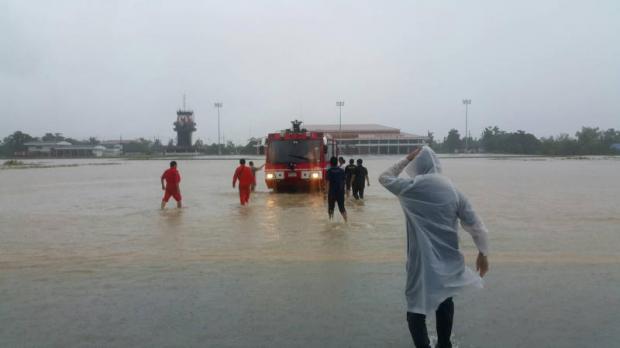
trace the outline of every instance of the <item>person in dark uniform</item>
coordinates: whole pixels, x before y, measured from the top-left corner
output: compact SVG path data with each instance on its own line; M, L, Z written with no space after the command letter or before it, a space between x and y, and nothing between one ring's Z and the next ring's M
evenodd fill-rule
M344 203L345 187L345 173L343 169L338 166L338 157L331 157L330 161L331 167L327 170L326 175L328 210L329 218L332 219L333 217L335 205L337 203L340 212L346 223L347 219L347 215Z
M357 159L357 165L352 176L352 187L353 195L356 200L364 198L364 192L365 184L366 182L368 187L370 185L367 169L362 165L363 161L362 159Z
M349 166L348 164L345 168L346 191L346 196L348 197L349 196L351 192L352 182L352 177L356 168L354 159L350 159L349 162Z

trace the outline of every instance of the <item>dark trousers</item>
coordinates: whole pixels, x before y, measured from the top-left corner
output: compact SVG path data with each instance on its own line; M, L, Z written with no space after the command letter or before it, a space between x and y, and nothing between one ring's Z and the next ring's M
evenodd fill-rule
M452 346L450 340L453 322L454 305L451 297L442 302L436 311L436 327L438 339L436 348L451 348ZM407 319L410 332L416 348L431 348L425 320L426 316L422 314L407 312Z
M331 217L332 216L334 212L335 205L337 202L340 213L345 213L346 211L344 201L344 189L343 191L331 192L328 193L328 213Z
M356 200L359 199L363 199L364 197L364 183L353 183L352 187L353 195Z

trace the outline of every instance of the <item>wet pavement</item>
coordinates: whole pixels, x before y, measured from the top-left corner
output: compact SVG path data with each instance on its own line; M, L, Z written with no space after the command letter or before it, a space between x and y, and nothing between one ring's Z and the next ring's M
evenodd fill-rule
M404 279L404 218L396 200L376 182L378 173L397 158L368 158L371 181L365 203L347 201L351 222L329 221L322 195L268 193L262 182L248 207L240 207L231 183L234 161L179 160L185 209L157 210L161 196L159 177L167 165L167 161L82 160L48 162L78 166L0 170L0 346L80 346L347 347L412 346L405 322ZM444 159L445 173L467 194L491 232L491 268L484 290L464 293L456 298L454 341L461 347L582 347L593 343L608 348L620 341L617 329L620 281L620 220L620 186L615 184L620 162L611 158L593 160L449 158ZM468 264L473 265L475 250L467 234L460 235Z

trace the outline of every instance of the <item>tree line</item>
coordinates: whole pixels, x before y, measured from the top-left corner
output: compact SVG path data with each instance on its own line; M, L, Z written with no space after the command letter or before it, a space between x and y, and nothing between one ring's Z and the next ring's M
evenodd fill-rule
M18 153L22 153L27 150L26 143L35 141L54 142L66 141L74 145L95 145L100 143L96 138L92 137L86 140L78 140L71 138L65 137L60 133L47 133L41 137L34 137L21 131L15 131L15 132L3 138L2 142L0 142L0 155L7 156L12 156Z
M504 131L495 126L485 128L480 137L476 138L470 137L462 138L457 129L451 129L442 142L436 142L429 131L430 146L436 151L442 153L476 152L483 153L515 154L562 156L585 155L605 155L620 154L620 131L613 129L602 130L597 127L584 127L573 136L566 134L555 136L538 138L532 134L521 130L514 132ZM75 145L97 145L101 142L94 137L82 140L65 137L60 133L47 133L41 137L34 137L21 131L17 131L4 138L0 145L0 156L9 157L27 151L25 143L36 141L54 142L65 141ZM171 139L166 145L158 139L152 140L140 138L133 141L123 144L123 152L153 155L174 151L174 144ZM221 145L221 154L226 155L250 155L257 154L257 146L261 145L258 139L251 138L246 145L239 145L229 141ZM201 140L196 140L194 147L197 152L208 155L215 155L219 153L219 147L217 143L206 144Z
M474 152L487 153L541 155L556 156L592 155L607 155L620 154L620 131L613 129L602 130L597 127L584 127L573 136L566 134L555 136L537 138L533 134L520 130L513 132L504 131L495 126L485 128L479 138L468 137L462 138L457 129L451 129L442 142L435 142L430 134L431 146L435 151L443 153Z
M97 138L93 137L83 140L79 140L68 137L64 137L61 133L47 133L40 137L35 137L21 131L17 131L5 137L0 144L0 156L7 157L25 153L27 149L26 143L35 141L52 142L57 142L64 141L74 145L97 145L101 143ZM150 155L162 154L166 152L171 152L175 150L174 142L171 140L165 145L158 139L153 140L142 138L123 143L123 152L127 154L130 153L136 153ZM221 145L221 153L225 155L248 154L246 155L256 154L256 149L257 139L251 138L247 145L237 145L230 141ZM218 144L214 143L210 144L206 144L200 139L195 142L194 147L197 152L209 155L215 155L220 152Z

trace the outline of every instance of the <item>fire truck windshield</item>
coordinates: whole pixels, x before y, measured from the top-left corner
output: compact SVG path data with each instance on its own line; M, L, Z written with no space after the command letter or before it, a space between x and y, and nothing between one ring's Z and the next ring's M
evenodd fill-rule
M277 140L270 143L268 150L268 162L273 163L295 163L318 162L320 159L321 141L317 140Z

